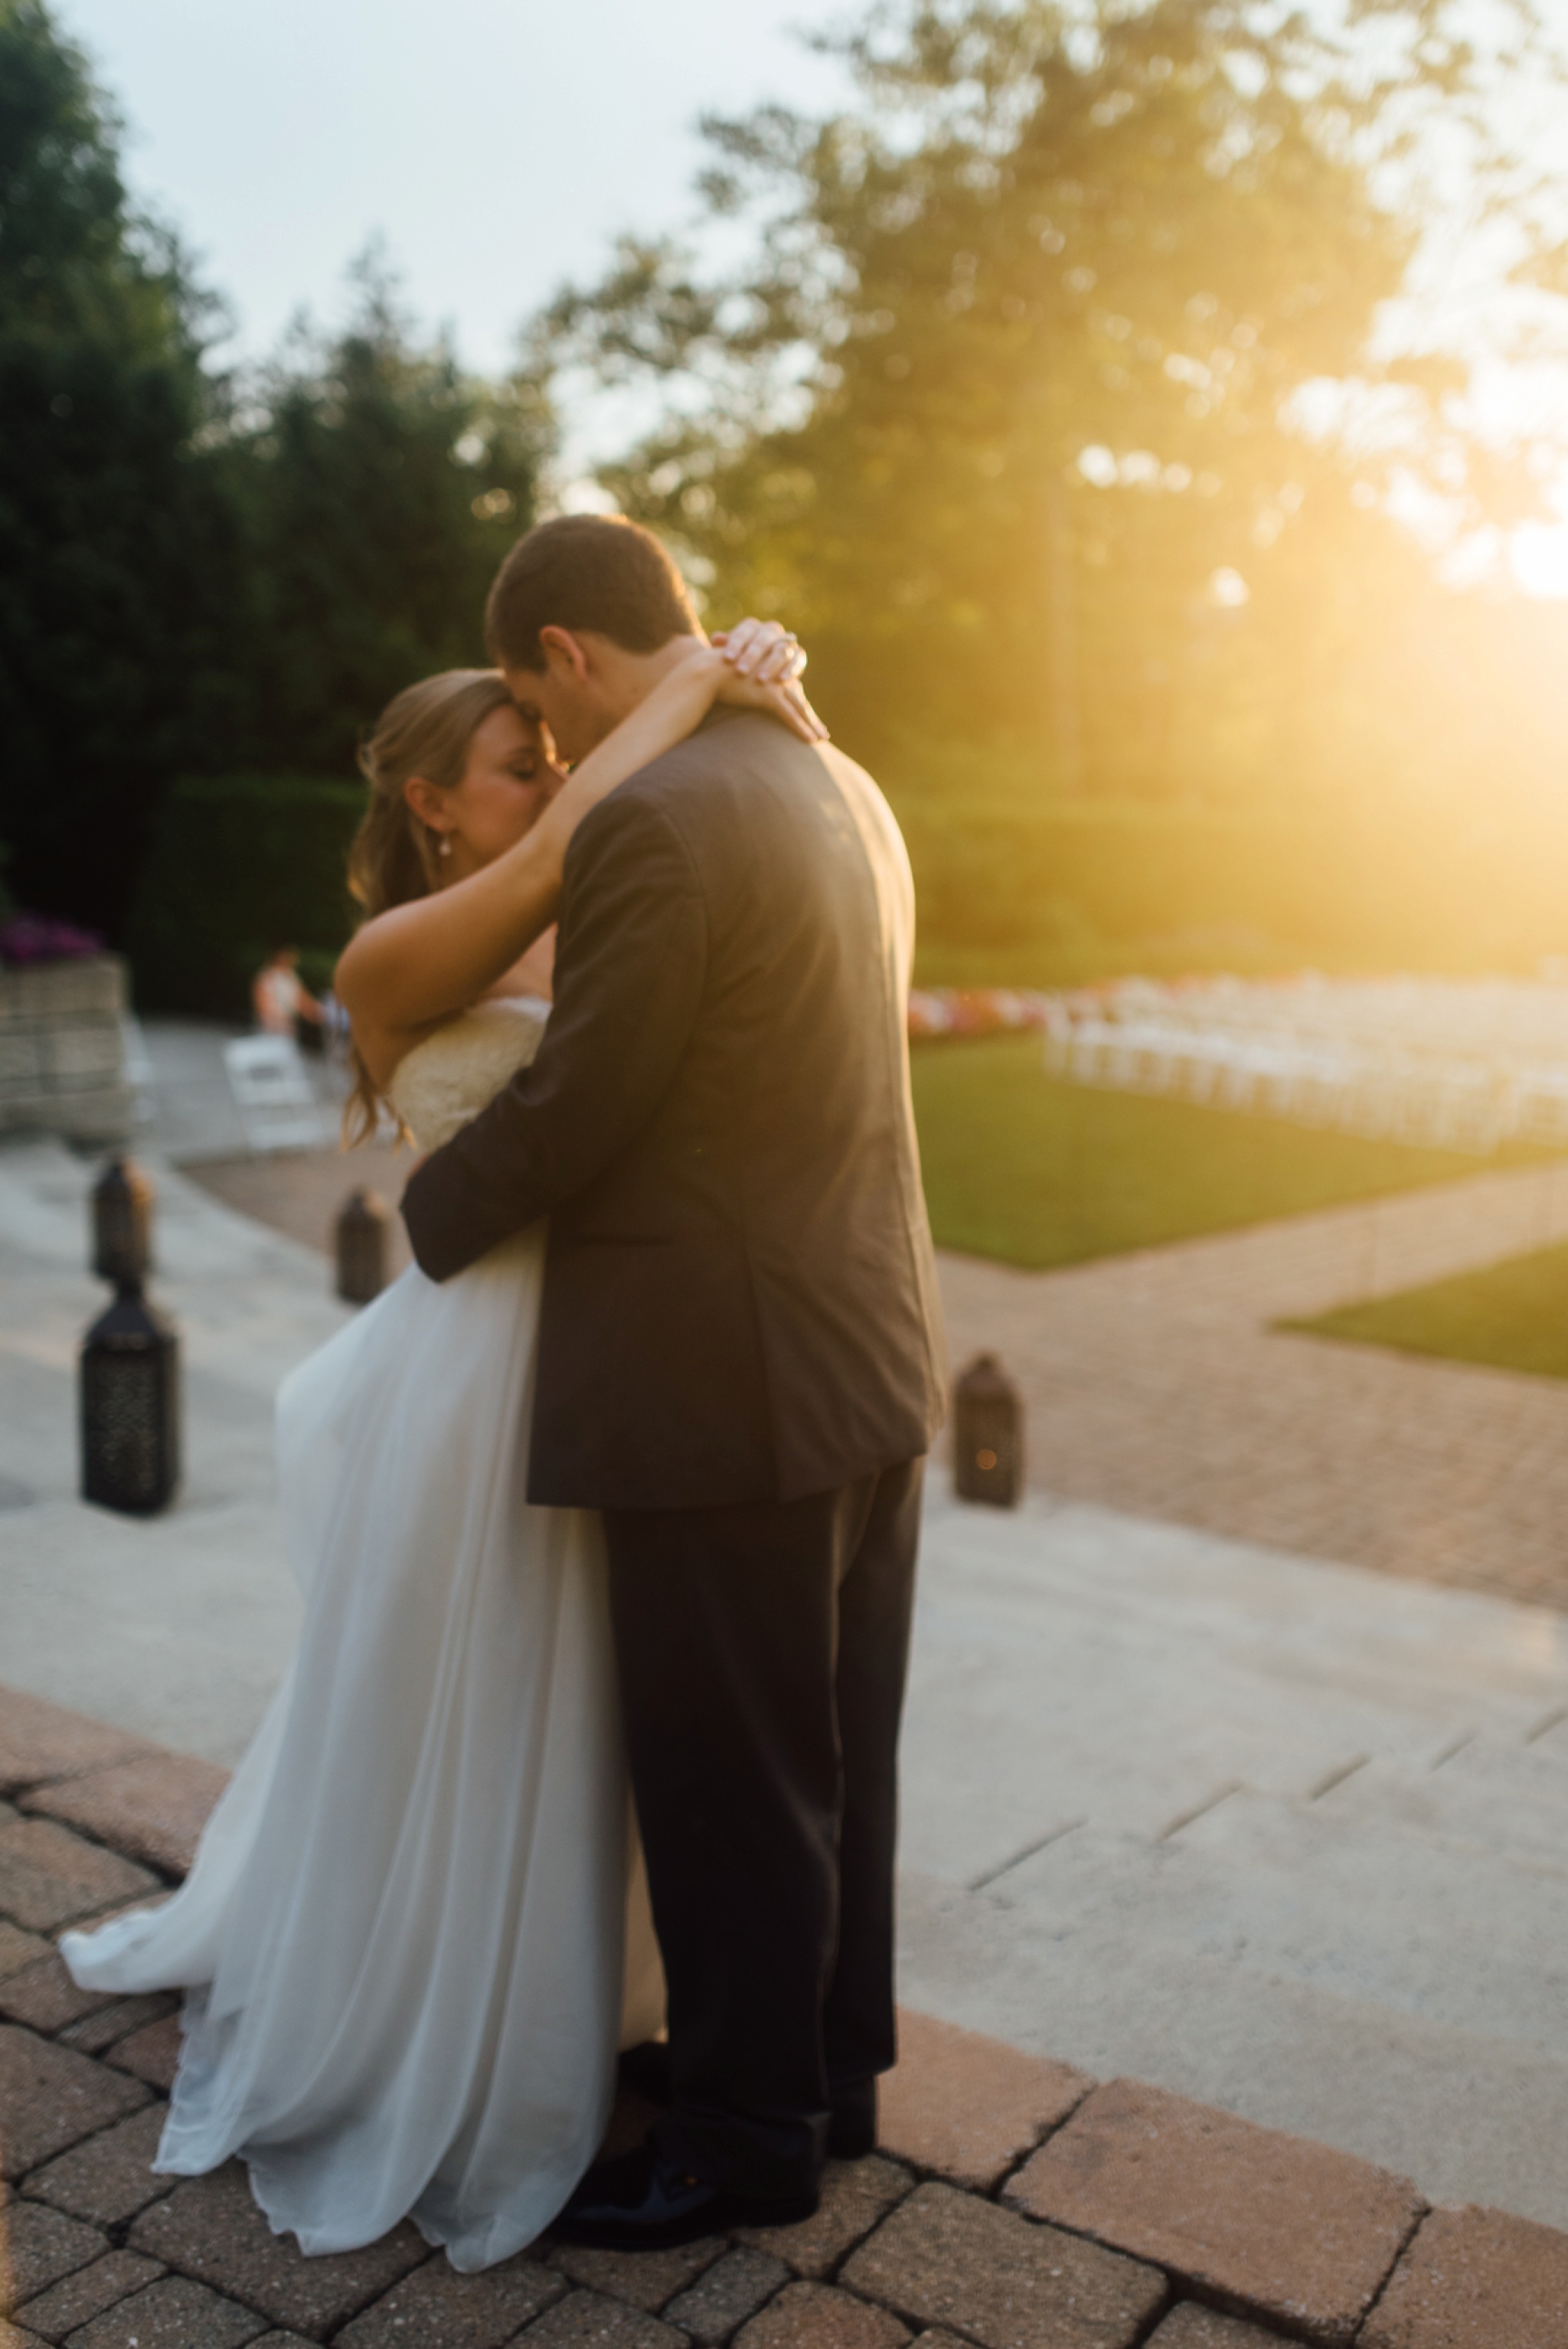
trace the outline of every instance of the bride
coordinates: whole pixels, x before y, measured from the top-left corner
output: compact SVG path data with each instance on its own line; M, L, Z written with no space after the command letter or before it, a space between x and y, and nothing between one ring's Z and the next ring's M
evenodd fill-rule
M284 1381L276 1410L281 1512L288 1554L307 1601L297 1657L203 1836L190 1878L166 1903L64 1938L61 1953L78 1984L124 1992L184 1987L184 2046L157 2168L202 2174L238 2153L271 2226L318 2254L365 2245L407 2216L465 2271L505 2260L549 2225L598 2149L614 2093L616 2054L663 2029L663 1983L623 1764L598 1518L586 1512L530 1507L523 1496L544 1226L535 1226L441 1287L413 1267ZM388 1101L420 1150L437 1147L487 1102L535 1051L548 1014L548 931L573 828L616 785L687 736L718 698L767 709L810 741L823 732L798 688L799 651L777 626L748 621L711 646L702 641L566 779L492 671L451 671L408 688L387 709L362 759L372 796L352 856L351 881L367 916L342 958L336 986L353 1020L362 1116Z

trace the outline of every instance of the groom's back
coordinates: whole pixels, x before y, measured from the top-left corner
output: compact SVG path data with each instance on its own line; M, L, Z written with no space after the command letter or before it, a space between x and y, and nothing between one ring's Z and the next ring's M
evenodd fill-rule
M554 1208L546 1274L531 1480L534 1499L657 1507L798 1496L923 1452L941 1412L942 1381L934 1279L909 1100L904 1018L913 905L907 861L892 815L870 779L838 751L812 750L762 716L725 712L623 787L582 828L652 823L676 843L705 937L700 983L671 1078L646 1122L595 1180ZM560 946L563 969L574 952L571 865Z

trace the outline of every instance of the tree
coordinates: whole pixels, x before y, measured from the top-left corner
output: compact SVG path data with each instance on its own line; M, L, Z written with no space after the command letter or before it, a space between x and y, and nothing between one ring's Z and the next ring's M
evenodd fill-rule
M217 587L235 557L234 523L193 448L206 401L201 360L207 316L172 242L130 212L118 170L114 122L78 52L63 38L43 0L0 0L0 728L6 750L0 833L15 851L14 885L25 901L114 927L161 778L190 753L193 712L223 702L224 621Z
M843 45L861 88L855 111L818 122L776 109L712 126L711 205L758 222L758 256L729 279L704 280L679 250L628 244L600 287L562 298L550 325L559 347L611 379L656 376L680 389L667 423L604 475L624 505L691 549L725 605L784 611L813 641L813 685L828 715L912 785L1080 790L1213 802L1366 780L1369 748L1419 758L1419 730L1389 725L1409 665L1388 628L1443 591L1381 503L1389 469L1453 456L1442 404L1464 372L1441 357L1376 361L1373 328L1405 280L1418 230L1397 179L1432 102L1470 121L1479 71L1442 1L1358 12L1386 21L1387 59L1377 70L1308 17L1231 0L1159 0L1138 9L968 0L881 13ZM1306 396L1327 382L1399 411L1400 437L1377 453L1305 423ZM1518 468L1497 467L1499 494L1516 494Z
M207 358L220 314L196 285L172 238L132 212L120 178L113 113L42 0L0 0L0 723L6 751L0 826L18 897L120 935L157 805L175 778L266 771L353 780L356 739L392 693L429 669L483 659L480 616L487 583L512 535L531 518L535 472L550 436L547 404L526 376L495 388L464 379L448 348L420 342L374 255L359 266L357 313L335 339L299 331L278 361L257 376L213 374Z
M253 577L248 666L254 697L248 763L294 771L350 776L357 736L392 694L428 671L484 660L480 622L486 591L506 547L532 517L537 472L551 436L548 406L526 375L495 388L464 378L444 344L421 345L375 254L356 266L359 302L347 329L331 340L301 332L279 361L242 393L225 457L245 521Z

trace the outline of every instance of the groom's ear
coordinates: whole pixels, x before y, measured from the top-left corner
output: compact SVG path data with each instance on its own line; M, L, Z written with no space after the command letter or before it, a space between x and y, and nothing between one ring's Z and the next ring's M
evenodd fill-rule
M566 629L550 623L540 629L538 640L550 669L559 676L568 676L579 688L587 684L590 672L590 662L582 638Z

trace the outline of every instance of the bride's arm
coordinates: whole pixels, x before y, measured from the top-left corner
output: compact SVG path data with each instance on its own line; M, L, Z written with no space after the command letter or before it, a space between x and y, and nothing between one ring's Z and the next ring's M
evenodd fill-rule
M376 1082L386 1083L400 1058L433 1024L478 1000L554 920L567 846L581 820L619 783L685 739L720 698L769 710L809 741L821 739L824 731L789 677L776 684L742 670L746 642L737 631L728 654L694 638L692 651L578 766L532 829L484 869L428 895L389 909L362 926L336 966L335 990L350 1017L356 1042Z

